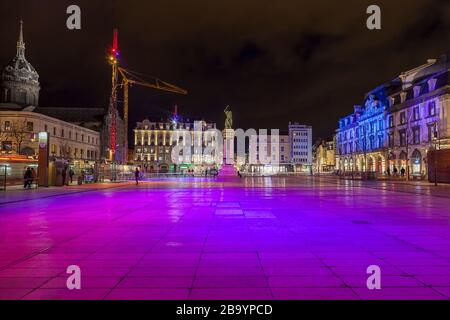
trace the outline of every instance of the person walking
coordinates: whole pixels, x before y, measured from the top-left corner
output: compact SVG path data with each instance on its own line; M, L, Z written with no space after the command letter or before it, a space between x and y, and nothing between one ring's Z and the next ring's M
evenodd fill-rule
M139 178L140 172L138 167L136 167L135 174L136 185L140 184L139 183Z
M401 173L401 177L404 177L405 175L405 169L402 167L400 171Z
M25 170L24 177L24 189L31 188L31 182L30 184L32 177L32 172L30 168L29 167Z
M398 175L398 170L396 166L394 166L393 171L393 175L396 176Z
M74 183L73 182L73 180L74 174L75 174L73 169L71 168L70 167L69 172L70 184Z

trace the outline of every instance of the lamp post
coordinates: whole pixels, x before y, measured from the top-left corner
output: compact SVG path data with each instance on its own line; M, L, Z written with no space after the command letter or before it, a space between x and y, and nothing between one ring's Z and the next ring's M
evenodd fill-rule
M437 126L436 126L433 134L435 142L434 161L434 183L436 187L438 185L437 178L437 163L438 165L437 157L438 143L439 145L439 151L440 149L440 145L439 132Z

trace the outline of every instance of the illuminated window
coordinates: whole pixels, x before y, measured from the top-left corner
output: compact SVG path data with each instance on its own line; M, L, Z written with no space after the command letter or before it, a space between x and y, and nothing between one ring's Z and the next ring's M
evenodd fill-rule
M390 120L388 120L389 122L389 126L391 129L394 125L394 119L393 115L390 115L388 119Z
M406 114L407 113L403 112L400 114L400 124L405 124L406 122Z
M413 110L413 119L415 120L419 120L420 118L420 112L419 107L415 107Z
M431 101L433 102L430 102L428 106L429 110L428 109L429 113L429 116L435 116L436 114L436 105L435 101Z
M406 146L406 132L407 131L403 130L399 132L400 136L400 146L402 147Z
M11 122L9 121L5 121L5 123L4 130L7 131L11 131Z
M393 148L394 146L394 133L390 133L392 134L389 134L389 148Z
M420 142L420 127L417 127L413 129L413 143L415 144L419 144Z

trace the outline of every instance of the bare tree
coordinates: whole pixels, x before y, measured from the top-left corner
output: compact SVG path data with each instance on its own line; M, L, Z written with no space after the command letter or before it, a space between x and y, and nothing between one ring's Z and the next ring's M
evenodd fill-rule
M24 141L30 136L30 132L27 131L27 120L26 118L22 120L17 120L13 121L9 135L13 141L16 147L16 151L19 155L21 151L21 147Z
M0 126L0 149L3 142L8 140L9 136L9 132L4 130L3 129L5 128ZM0 119L0 123L2 123L1 118Z

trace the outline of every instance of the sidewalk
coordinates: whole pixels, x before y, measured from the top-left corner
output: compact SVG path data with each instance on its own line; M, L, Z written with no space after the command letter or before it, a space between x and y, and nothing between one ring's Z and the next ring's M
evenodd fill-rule
M317 177L323 181L335 182L339 184L341 182L346 184L351 183L355 186L366 188L385 190L396 192L419 194L430 196L443 197L450 198L450 184L439 183L437 187L434 184L427 181L419 180L386 180L382 179L378 180L366 180L356 179L352 180L351 177L344 178L336 176L321 176Z
M0 191L0 206L11 203L45 198L85 192L114 188L126 186L134 183L130 182L104 182L100 183L79 185L73 184L69 186L41 188L24 189L23 186L8 186L6 191Z

